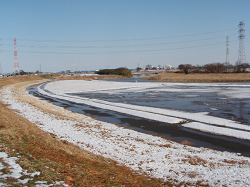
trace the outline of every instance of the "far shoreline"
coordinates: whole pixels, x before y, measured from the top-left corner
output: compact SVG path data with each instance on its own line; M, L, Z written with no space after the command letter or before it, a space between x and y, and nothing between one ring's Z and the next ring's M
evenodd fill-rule
M163 73L159 73L154 75L148 76L143 77L142 79L150 81L170 82L176 82L203 83L221 83L246 82L250 82L250 73L223 73L225 74L217 73L194 73L190 74L180 73L173 73L165 72Z

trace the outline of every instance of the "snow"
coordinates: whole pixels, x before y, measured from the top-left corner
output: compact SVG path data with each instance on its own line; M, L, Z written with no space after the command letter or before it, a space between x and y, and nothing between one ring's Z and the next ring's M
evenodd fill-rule
M242 139L250 139L249 137L250 133L249 131L231 129L229 128L219 127L217 126L204 124L196 122L190 122L192 123L188 123L181 125L188 128L192 128L193 129L198 130L215 134L220 135L225 135Z
M8 157L8 154L4 152L0 152L0 158L2 158L4 163L8 164L9 166L10 164L10 173L6 174L1 174L0 178L5 178L9 177L16 178L20 178L21 176L22 168L16 163L17 157ZM3 166L2 167L3 169Z
M235 83L173 83L141 82L117 82L94 80L96 81L74 80L66 80L64 81L58 81L51 84L46 85L46 89L51 90L56 94L65 93L75 93L83 91L85 92L90 91L96 90L100 93L102 92L109 93L107 92L113 93L114 90L124 92L129 91L143 91L150 88L157 88L158 91L172 92L176 93L191 92L215 92L220 95L232 98L250 98L250 83L233 84ZM126 88L126 90L122 89ZM164 85L164 87L161 86ZM185 87L185 89L182 88Z
M9 157L8 153L4 152L4 149L0 149L0 171L3 171L3 169L7 169L5 170L9 172L5 172L7 173L0 172L0 186L10 186L10 184L7 184L2 181L12 178L17 179L16 181L12 181L12 183L11 184L15 186L19 184L26 184L36 176L38 176L42 173L40 172L28 173L27 170L22 169L22 168L17 162L19 159L19 157ZM60 184L63 186L69 186L66 184L62 181L58 182L58 181L53 184ZM40 184L39 180L35 186L53 186L51 185L38 185ZM47 184L47 181L44 181L45 184ZM23 178L25 179L20 179Z
M199 95L178 95L178 97L188 98L195 97L199 97Z
M99 76L99 74L78 74L75 76Z
M19 114L38 126L45 131L54 134L59 138L75 144L84 149L96 154L115 160L122 165L125 165L139 172L149 174L150 176L174 181L195 183L202 180L204 184L208 184L212 186L246 186L250 185L250 158L234 153L218 151L205 148L198 148L180 144L155 136L120 127L113 124L99 121L92 119L81 114L82 118L78 120L63 120L54 115L45 113L27 103L23 103L14 99L14 94L7 89L3 89L0 94L2 102L10 105L8 106ZM88 90L100 90L130 88L132 87L138 90L152 87L159 83L144 84L140 83L126 83L124 84L111 82L105 83L101 81L62 81L49 83L45 88L54 93L53 97L63 98L68 100L71 99L78 102L85 102L94 103L100 106L111 105L108 107L116 109L121 107L124 112L134 109L133 114L137 109L141 112L149 112L150 116L154 111L158 115L167 114L165 120L171 120L190 119L190 113L186 113L181 111L167 110L161 110L155 108L116 103L111 103L98 100L88 100L88 98L79 98L67 95L64 93ZM248 126L239 124L233 121L227 120L220 118L209 118L206 113L196 113L191 116L198 121L184 124L194 128L199 123L200 126L204 125L211 126L207 120L213 122L220 121L214 127L225 129L220 125L228 125L227 129L248 133ZM40 92L46 92L41 89ZM147 113L141 113L142 116ZM66 110L59 107L62 110Z
M65 93L71 93L84 92L89 91L98 90L98 92L105 92L112 90L113 93L126 92L127 90L140 91L151 88L161 87L158 90L162 88L162 83L126 83L98 81L58 81L47 84L46 85L43 91L39 86L38 91L42 94L47 95L52 97L69 101L74 102L79 104L83 104L127 114L172 124L176 124L184 121L188 122L182 126L198 130L211 133L229 136L244 139L250 140L250 126L246 125L230 120L212 116L207 115L207 113L193 113L174 110L158 108L143 106L121 103L117 103L94 99L85 98L77 96L69 95ZM244 85L239 85L246 89L245 93L250 90ZM177 85L180 86L180 83L173 83L172 87ZM167 90L176 91L175 87ZM213 83L213 87L217 88L219 86ZM199 83L194 83L190 85L197 85ZM206 86L211 86L210 84L206 84ZM181 89L183 93L185 89ZM220 87L223 85L219 83ZM205 89L204 90L210 91L211 90ZM168 84L170 87L170 83L165 83ZM204 87L204 84L200 85ZM194 121L195 123L189 122ZM233 85L234 90L235 85Z

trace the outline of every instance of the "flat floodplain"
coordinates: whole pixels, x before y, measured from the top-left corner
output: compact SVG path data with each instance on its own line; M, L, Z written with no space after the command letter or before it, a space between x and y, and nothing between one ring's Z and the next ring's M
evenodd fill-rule
M242 156L241 153L234 153L226 151L219 151L202 147L196 147L190 146L190 141L184 141L180 144L162 137L140 132L110 123L99 121L85 116L81 114L71 113L61 107L52 106L45 102L39 101L44 108L47 108L47 112L43 112L33 107L26 103L16 101L15 98L20 95L13 94L7 89L2 91L3 97L3 101L12 109L46 132L48 132L60 140L70 142L78 147L98 155L117 161L119 164L127 166L137 172L147 174L152 177L163 179L163 181L176 185L194 185L199 186L236 185L245 186L250 184L249 171L249 157ZM111 95L109 99L113 99L112 94L127 93L144 93L151 90L163 89L165 93L172 86L163 87L162 83L145 83L135 82L125 83L109 81L57 81L49 83L44 86L38 87L38 92L51 99L63 101L66 108L77 103L78 107L87 105L92 107L124 114L129 118L132 116L142 119L149 120L149 124L154 121L171 126L178 127L176 130L183 129L189 129L184 132L193 131L199 131L203 133L221 137L227 137L241 141L249 145L248 137L249 133L249 126L238 121L227 118L212 116L207 112L188 111L147 105L140 105L133 103L123 102L112 102L104 97ZM92 94L96 93L103 93L104 98L88 97L79 94ZM187 96L183 97L181 92L181 98L195 98L200 91L195 91ZM241 94L241 98L247 99L247 88L245 94ZM64 117L54 116L59 113ZM174 88L176 94L177 87ZM229 89L231 94L233 89ZM223 98L228 97L223 94ZM144 124L140 124L142 129ZM197 129L196 127L206 127ZM124 95L121 95L121 101ZM183 90L180 86L179 90ZM47 105L51 107L44 107Z
M158 73L160 74L155 74L150 76L144 77L152 81L158 81L177 82L223 82L250 82L250 73L192 73L188 74L180 73ZM141 74L137 75L140 77Z
M249 115L250 101L249 97L250 93L250 83L177 83L135 82L134 79L117 82L111 80L107 82L101 81L81 82L67 81L59 83L52 83L45 86L46 91L52 92L56 94L60 92L60 96L64 101L56 101L57 104L73 111L89 115L99 120L118 124L132 128L142 132L152 133L161 136L180 142L188 140L195 146L211 147L215 149L239 152L245 155L250 155L250 148L248 136L250 128L249 124L250 120ZM62 95L62 92L67 94ZM59 98L52 96L52 98Z

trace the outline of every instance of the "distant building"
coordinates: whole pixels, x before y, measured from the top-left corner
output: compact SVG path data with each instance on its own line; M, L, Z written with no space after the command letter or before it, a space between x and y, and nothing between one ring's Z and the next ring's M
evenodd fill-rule
M165 69L168 70L172 69L172 66L168 64L166 66L165 64Z

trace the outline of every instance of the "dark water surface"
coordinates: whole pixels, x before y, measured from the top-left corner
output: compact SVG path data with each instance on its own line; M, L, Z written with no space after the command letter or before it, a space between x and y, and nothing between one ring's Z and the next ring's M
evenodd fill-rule
M108 93L99 93L96 91L85 93L77 93L72 95L103 100L114 102L126 103L152 107L173 109L192 112L209 112L210 115L238 121L244 124L249 124L250 120L250 103L249 99L231 99L218 95L213 92L208 93L204 92L183 92L179 93L167 92L156 92L153 88L148 90L145 92L136 92L116 93L112 94ZM120 113L117 112L81 104L79 104L42 95L37 92L37 87L35 86L28 89L29 93L58 105L75 112L84 114L95 118L95 119L107 122L119 124L127 128L130 128L141 132L155 134L155 135L165 137L177 142L181 142L185 140L188 140L192 142L194 146L201 147L207 147L219 150L241 153L246 156L250 156L250 141L230 137L215 135L193 130L183 127L180 125L173 125L165 123ZM127 80L118 80L121 81L135 81L135 79ZM181 89L186 89L182 85ZM190 85L187 89L191 89ZM111 81L118 81L116 80L108 80ZM140 82L139 78L137 81Z

